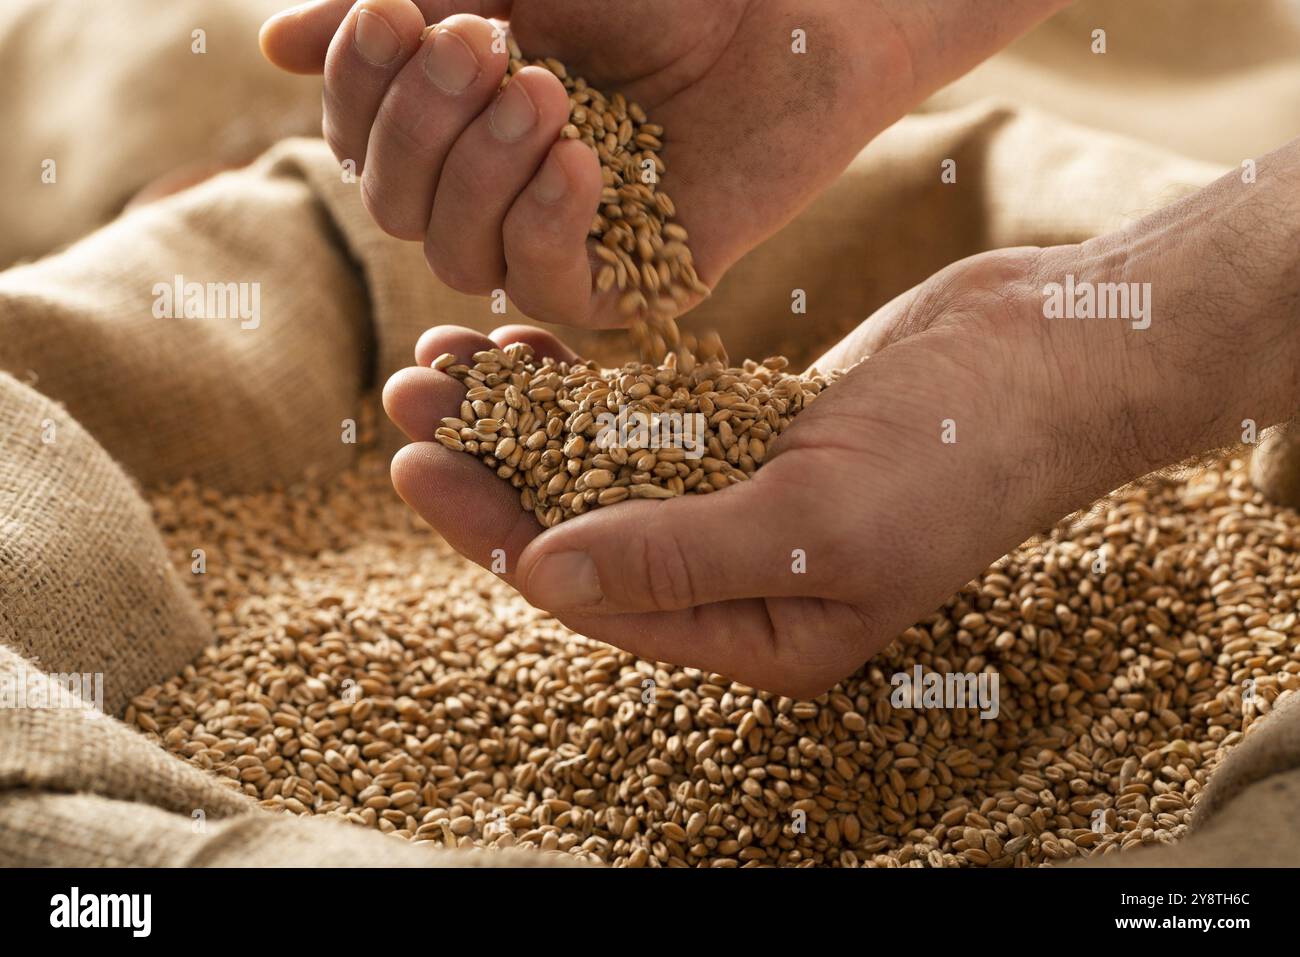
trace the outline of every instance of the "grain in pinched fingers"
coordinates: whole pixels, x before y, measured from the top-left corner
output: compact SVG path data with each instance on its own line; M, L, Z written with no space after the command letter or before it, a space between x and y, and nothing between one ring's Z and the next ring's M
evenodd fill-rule
M643 108L620 93L607 94L591 86L553 57L526 57L512 36L505 34L510 59L502 84L529 65L550 71L564 86L570 100L570 121L561 129L560 138L581 141L595 153L601 165L602 191L589 231L596 254L605 261L594 277L594 288L601 293L617 293L619 312L633 320L632 334L643 358L659 362L669 351L681 353L686 349L674 318L692 298L710 295L710 289L697 275L685 228L673 221L677 207L659 184L668 170L661 156L665 133L663 127L650 122ZM425 36L438 27L426 27Z

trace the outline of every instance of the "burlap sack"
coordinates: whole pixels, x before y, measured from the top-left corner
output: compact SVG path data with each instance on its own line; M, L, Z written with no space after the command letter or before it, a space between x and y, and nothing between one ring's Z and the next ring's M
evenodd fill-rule
M0 6L0 71L6 84L0 99L0 178L6 185L0 196L0 267L52 251L98 227L117 214L132 195L155 178L191 164L245 163L285 136L320 134L320 90L317 82L284 74L264 62L255 40L261 19L291 4L281 0L111 0L5 0Z
M137 479L149 483L191 476L220 487L242 487L300 476L309 464L333 471L347 464L355 447L341 442L342 420L357 417L356 397L373 373L367 355L370 334L363 286L306 183L274 153L250 171L224 175L166 201L136 209L59 254L0 274L0 323L4 342L0 366L56 399ZM232 308L230 318L185 318L186 285L192 282L225 292L235 283L249 319Z
M5 842L0 866L43 866L53 862L68 867L129 866L295 867L584 867L570 855L512 849L486 851L432 849L385 837L373 831L324 819L303 819L252 812L210 820L190 814L172 813L144 803L109 799L90 794L60 794L29 791L0 795L0 821L21 823L0 830Z
M103 674L102 708L116 714L139 689L177 672L209 640L209 631L168 560L148 510L121 469L61 406L0 372L0 653L16 652L48 671L70 674ZM0 722L14 715L0 708ZM115 645L105 644L110 633Z
M1300 4L1293 0L1081 0L931 98L925 110L949 110L993 96L1013 95L1019 105L1046 110L1092 128L1159 145L1178 154L1230 166L1270 151L1295 134L1295 117L1300 114ZM1094 52L1097 30L1105 31L1105 52Z
M47 259L0 273L0 371L0 491L0 676L31 678L48 689L51 672L103 673L108 711L191 657L207 637L130 482L153 484L192 474L215 488L241 489L346 467L353 447L339 441L343 420L354 417L368 387L407 363L416 337L426 326L448 321L486 329L512 318L439 286L417 248L385 238L370 222L349 183L319 140L287 140L247 168L123 217ZM1212 178L1221 168L1006 105L978 103L956 111L908 118L879 138L820 202L740 264L690 322L720 329L735 353L810 355L876 306L952 260L992 246L1077 241L1148 211ZM257 102L290 115L320 93L314 83L257 71L251 37L270 2L173 3L164 18L148 0L120 0L109 13L130 27L107 25L89 0L16 0L0 16L0 49L24 49L29 56L3 59L0 86L37 91L30 102L3 106L6 127L29 131L8 155L33 172L46 152L63 156L59 183L0 208L15 224L0 259L36 256L108 218L148 172L222 153L225 126ZM440 855L329 822L271 817L108 717L87 718L79 707L0 708L0 863L459 863L544 861L540 855ZM155 315L159 288L179 277L200 282L258 284L261 306L255 329L231 320L188 320ZM1294 763L1288 753L1236 772L1246 786L1229 809ZM72 37L89 80L81 101L59 86ZM585 351L618 349L607 337L567 337ZM206 24L209 53L189 54L190 33ZM808 293L809 314L792 316L789 297L796 287ZM958 183L940 183L939 163L957 159ZM121 102L148 103L126 124ZM130 127L112 138L96 116ZM98 163L96 175L67 177Z
M213 778L164 751L112 716L143 688L182 669L211 636L169 561L146 506L124 472L65 410L7 375L0 374L0 866L271 865L523 866L574 863L568 856L516 852L483 854L429 849L385 839L377 832L331 822L269 815Z
M1292 422L1266 430L1252 456L1250 464L1250 478L1255 487L1274 502L1294 508L1300 508L1300 428Z

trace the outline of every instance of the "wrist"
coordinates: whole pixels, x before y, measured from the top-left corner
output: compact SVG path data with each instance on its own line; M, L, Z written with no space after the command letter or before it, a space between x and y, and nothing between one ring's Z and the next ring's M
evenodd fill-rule
M1051 354L1062 357L1061 374L1076 407L1077 431L1087 433L1075 448L1089 460L1075 463L1103 492L1146 473L1210 450L1248 441L1263 428L1290 417L1300 406L1300 211L1295 181L1300 165L1293 149L1260 159L1255 183L1242 183L1240 169L1182 201L1110 236L1044 251L1040 288L1059 283L1064 300L1074 296L1075 315L1047 320L1045 331ZM1103 306L1122 305L1127 294L1129 309L1124 315L1102 318ZM1091 319L1085 317L1089 288L1093 294Z

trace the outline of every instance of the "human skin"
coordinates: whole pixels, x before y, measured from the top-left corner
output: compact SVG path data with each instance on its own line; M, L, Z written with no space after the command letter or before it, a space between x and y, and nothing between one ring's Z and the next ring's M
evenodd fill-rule
M476 460L430 441L441 417L456 414L464 389L429 365L443 351L467 359L490 340L469 330L442 326L425 333L416 349L417 366L395 374L383 393L387 412L412 440L392 461L397 492L462 554L486 567L495 548L506 549L508 582L573 630L645 657L721 673L751 686L795 697L814 697L847 675L999 557L1064 516L1138 476L1241 439L1243 419L1261 428L1290 418L1300 403L1300 148L1300 139L1258 161L1257 182L1244 184L1238 171L1118 232L1075 245L993 251L956 263L879 310L815 364L851 370L790 425L753 478L713 494L600 508L546 531L518 506L517 491ZM1149 329L1121 319L1046 319L1043 289L1071 274L1079 281L1151 283L1153 310ZM571 357L564 345L540 330L517 326L493 332L492 342L527 341L545 354ZM792 574L791 551L806 552L807 573ZM956 443L941 441L944 420L956 421Z
M598 160L580 141L556 141L569 113L562 82L541 68L526 68L498 93L508 58L486 17L505 18L526 54L554 56L600 89L625 92L666 129L663 189L674 199L700 278L711 287L735 261L786 223L840 173L867 141L940 87L963 73L1071 0L655 0L362 0L319 0L275 16L262 27L261 45L269 60L292 72L324 73L324 136L339 159L356 163L363 202L378 224L393 236L423 243L429 266L447 286L474 295L501 289L532 319L589 327L623 325L614 293L594 294L587 233L601 192ZM807 53L792 51L792 31L806 34ZM421 42L424 25L437 22L441 29Z

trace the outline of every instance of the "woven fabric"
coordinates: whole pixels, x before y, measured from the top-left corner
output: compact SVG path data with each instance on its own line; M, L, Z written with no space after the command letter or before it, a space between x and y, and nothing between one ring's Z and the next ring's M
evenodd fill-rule
M8 0L0 14L0 86L23 93L0 101L14 188L0 195L0 264L16 263L0 276L0 679L32 696L22 706L0 708L0 865L380 864L454 866L560 862L542 854L431 851L329 821L273 817L117 721L131 696L183 667L212 636L180 580L187 556L167 555L138 488L191 476L220 493L333 474L352 463L355 447L341 438L379 381L408 362L417 336L431 324L456 323L485 330L519 317L443 288L426 268L420 248L382 235L362 208L357 189L318 139L284 137L319 128L319 81L278 75L260 62L253 38L275 0L179 1L160 6L153 0ZM1117 57L1107 94L1122 136L1062 120L1038 94L1055 84L1067 106L1096 94L1061 68L1090 16L1119 16L1120 4L1083 4L879 137L820 200L739 264L685 326L717 330L738 355L811 357L876 307L955 259L996 246L1076 242L1129 221L1214 178L1232 158L1185 143L1171 153L1160 129L1143 143L1139 117L1160 101L1129 94L1162 64ZM1243 812L1268 822L1268 862L1300 858L1300 839L1277 801L1297 791L1296 708L1279 708L1217 772L1198 812L1197 835L1169 853L1226 863ZM1221 43L1212 76L1167 80L1193 104L1212 90L1255 104L1293 103L1300 32L1286 33L1286 4L1259 3L1275 24L1263 52L1234 62ZM118 217L126 198L159 173L201 161L241 163L260 152L254 163ZM173 294L188 283L256 292L256 314L186 319ZM1244 143L1280 142L1288 133L1275 110L1237 112ZM67 675L100 675L105 716L88 717L68 687ZM580 350L602 359L623 345L610 334L565 335ZM1175 27L1156 18L1111 28L1130 45ZM940 183L940 163L957 161L958 184ZM808 314L789 310L794 289L807 293ZM57 181L41 183L42 163L57 160ZM1219 4L1213 15L1235 23L1237 6ZM1205 16L1172 22L1204 30ZM1164 44L1172 70L1182 47ZM1043 111L1008 98L1024 93ZM192 52L201 28L207 49Z

